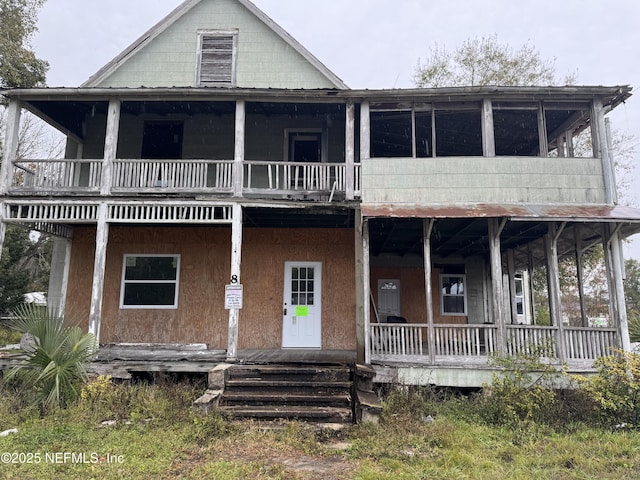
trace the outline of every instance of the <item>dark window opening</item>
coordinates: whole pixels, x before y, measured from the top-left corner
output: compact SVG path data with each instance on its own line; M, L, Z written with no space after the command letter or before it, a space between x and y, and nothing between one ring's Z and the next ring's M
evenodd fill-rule
M183 134L183 122L145 122L144 125L141 155L142 159L182 159Z
M370 116L371 154L371 158L380 157L412 157L412 123L410 111L392 112L383 112L371 112Z
M483 156L482 138L481 111L479 110L436 110L435 117L436 157L449 156Z
M513 109L494 109L493 114L495 145L496 156L536 156L540 154L538 128L538 114L537 110Z

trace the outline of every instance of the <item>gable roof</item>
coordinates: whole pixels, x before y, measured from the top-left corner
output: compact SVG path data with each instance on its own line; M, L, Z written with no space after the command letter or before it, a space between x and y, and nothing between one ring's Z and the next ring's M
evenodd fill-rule
M214 0L186 0L155 25L148 30L118 55L96 72L80 86L89 88L98 86L124 63L141 50L170 26L194 7L203 1L216 1ZM235 0L249 11L306 60L338 89L348 89L347 85L336 75L287 32L249 0Z

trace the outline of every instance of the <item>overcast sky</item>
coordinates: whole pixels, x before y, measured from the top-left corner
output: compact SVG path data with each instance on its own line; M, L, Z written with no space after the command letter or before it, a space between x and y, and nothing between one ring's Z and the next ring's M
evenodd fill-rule
M292 35L336 74L351 88L399 88L412 86L412 77L419 58L426 58L435 43L453 50L469 38L497 34L499 41L518 48L527 42L536 47L544 59L555 59L557 77L576 72L579 85L631 85L638 89L636 95L610 115L614 129L635 136L635 144L640 143L640 63L637 50L640 45L640 3L636 0L463 0L253 0L256 5ZM51 66L48 76L48 86L78 86L179 4L182 0L47 0L39 15L39 32L34 39L34 47L39 57L49 61ZM623 201L640 207L640 146L638 144L632 185ZM640 260L640 235L636 235L632 246L627 249L627 255Z

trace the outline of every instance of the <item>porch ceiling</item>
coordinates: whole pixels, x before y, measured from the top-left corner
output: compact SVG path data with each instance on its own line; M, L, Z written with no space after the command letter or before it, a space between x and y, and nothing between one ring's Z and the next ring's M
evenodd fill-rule
M363 216L370 217L370 249L373 256L388 254L401 256L410 255L423 255L423 218L435 219L431 237L431 251L434 256L445 258L453 255L464 257L474 256L487 257L489 253L488 230L487 218L507 218L500 237L503 251L514 250L517 266L528 265L530 255L534 264L545 262L544 235L548 233L550 222L567 222L558 239L558 252L560 257L575 255L576 238L580 240L582 248L589 248L602 241L603 225L609 223L618 225L622 236L626 237L640 232L640 210L627 207L607 206L585 206L472 205L468 206L442 206L428 207L362 206Z

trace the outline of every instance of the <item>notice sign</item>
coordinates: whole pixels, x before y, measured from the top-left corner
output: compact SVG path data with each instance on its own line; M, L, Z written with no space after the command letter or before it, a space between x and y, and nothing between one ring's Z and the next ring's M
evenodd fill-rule
M225 286L225 309L243 309L243 286L240 284L229 284Z
M308 308L308 306L296 306L296 316L301 317L307 317L309 313Z

